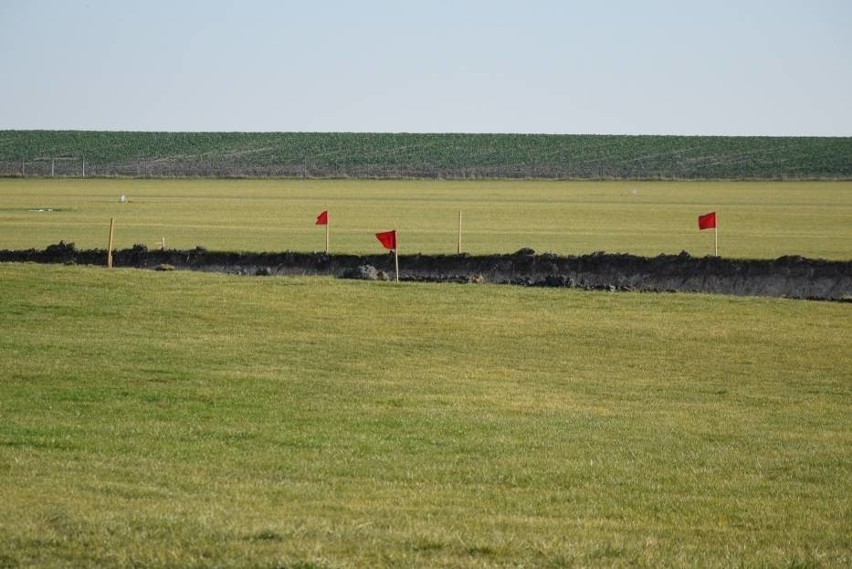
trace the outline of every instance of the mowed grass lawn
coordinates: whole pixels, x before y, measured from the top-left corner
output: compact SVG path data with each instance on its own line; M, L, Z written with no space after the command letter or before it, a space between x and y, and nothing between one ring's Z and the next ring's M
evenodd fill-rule
M681 294L600 293L487 285L432 285L340 281L327 278L256 278L180 272L5 264L0 269L0 567L561 567L565 566L848 567L852 558L852 364L850 357L850 304Z
M138 243L154 248L164 240L167 247L185 249L201 246L213 250L242 251L324 251L325 229L313 224L321 210L331 211L330 244L331 252L364 254L382 252L373 233L397 228L401 253L455 254L457 250L459 211L462 215L462 250L474 254L511 253L526 247L562 255L577 255L601 251L652 256L688 251L695 256L713 255L713 231L698 231L697 216L710 211L719 212L719 255L736 258L775 258L785 255L847 260L852 258L852 182L625 182L274 180L232 180L0 179L0 249L42 248L62 240L84 248L107 248L110 218L116 218L115 247L128 248ZM118 202L123 193L128 203Z

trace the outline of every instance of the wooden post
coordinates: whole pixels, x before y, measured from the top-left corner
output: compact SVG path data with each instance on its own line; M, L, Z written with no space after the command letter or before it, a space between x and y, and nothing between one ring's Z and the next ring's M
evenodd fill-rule
M457 250L457 254L461 255L462 247L462 211L459 211L458 216L458 227Z
M110 225L108 245L107 265L110 270L113 266L113 252L114 230L114 218L111 218Z

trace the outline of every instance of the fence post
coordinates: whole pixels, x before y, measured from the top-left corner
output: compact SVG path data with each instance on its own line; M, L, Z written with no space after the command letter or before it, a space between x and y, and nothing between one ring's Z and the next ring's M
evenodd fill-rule
M107 263L107 267L111 269L113 266L113 253L114 231L114 218L110 219L109 235L108 244Z

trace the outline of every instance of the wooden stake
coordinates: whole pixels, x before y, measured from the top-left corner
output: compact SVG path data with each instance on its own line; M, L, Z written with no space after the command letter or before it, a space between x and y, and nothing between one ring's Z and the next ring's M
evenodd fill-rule
M110 270L113 266L113 252L114 230L114 218L111 218L110 223L109 235L108 246L107 265Z
M462 247L462 211L459 211L458 216L458 229L457 250L457 254L461 255Z

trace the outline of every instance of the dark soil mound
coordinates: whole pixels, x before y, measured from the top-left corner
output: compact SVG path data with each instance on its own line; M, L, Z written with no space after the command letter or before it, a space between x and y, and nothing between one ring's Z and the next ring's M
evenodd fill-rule
M528 286L571 287L598 290L677 291L832 300L849 300L852 296L852 261L831 261L790 256L772 260L748 260L713 257L696 258L686 253L653 257L601 253L579 256L538 255L527 248L513 254L480 256L463 255L400 255L400 280L412 281L473 283L488 282ZM266 253L212 252L200 247L190 250L149 250L140 244L132 248L114 251L113 266L156 269L169 268L264 276L281 275L330 275L347 278L385 279L394 274L393 255L374 255L364 256L290 252ZM61 242L42 250L0 251L0 262L70 263L106 265L106 250L77 250L74 245Z

